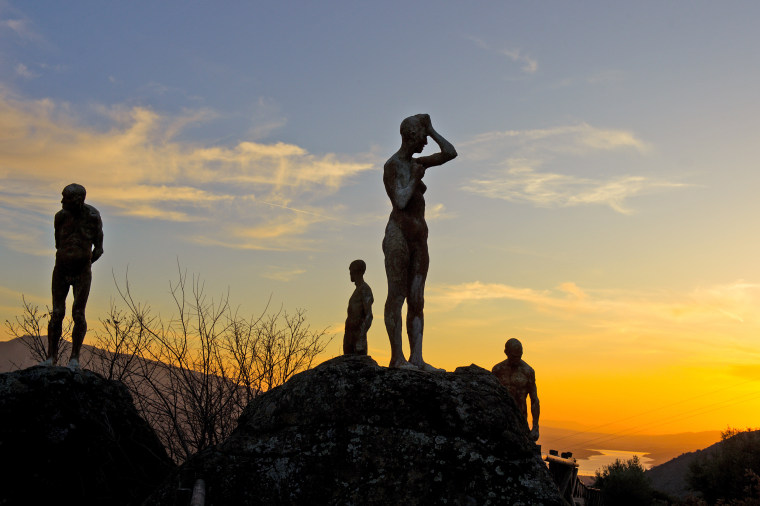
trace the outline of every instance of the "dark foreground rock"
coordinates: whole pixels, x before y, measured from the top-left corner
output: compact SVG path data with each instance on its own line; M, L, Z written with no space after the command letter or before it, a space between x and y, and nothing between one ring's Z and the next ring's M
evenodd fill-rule
M206 505L388 505L393 504L416 505L450 504L465 505L564 504L544 465L527 436L528 429L513 400L489 372L476 366L457 369L455 373L426 373L414 370L392 370L379 367L370 357L338 357L294 377L284 385L256 398L245 410L233 435L226 441L191 458L146 504L171 504L178 482L189 489L198 477L207 481Z
M115 381L109 381L90 371L75 372L63 367L33 367L0 375L0 474L3 484L0 488L0 505L23 504L127 505L140 504L174 467L152 429L137 413L125 385Z

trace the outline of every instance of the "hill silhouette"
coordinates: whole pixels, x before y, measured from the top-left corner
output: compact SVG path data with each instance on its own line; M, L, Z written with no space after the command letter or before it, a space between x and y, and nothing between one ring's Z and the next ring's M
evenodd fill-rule
M541 437L539 441L545 453L552 448L562 452L568 451L573 452L573 456L578 459L585 459L600 453L595 449L603 449L640 452L652 459L654 465L662 464L686 452L712 444L720 439L720 430L654 435L643 434L607 433L602 432L564 429L554 426L544 425L541 429Z
M703 447L720 440L720 431L693 432L659 435L637 435L615 434L585 430L579 425L575 430L551 425L544 424L541 429L541 437L539 441L545 454L551 448L562 452L571 451L577 459L586 459L598 453L595 449L602 448L642 452L652 459L654 465L663 464L669 460L693 449ZM0 372L7 372L36 365L36 361L32 359L21 337L7 341L0 342ZM85 342L82 349L82 360L83 368L87 369L95 348Z
M671 460L660 465L655 466L646 472L651 481L654 488L660 491L676 497L684 498L691 492L687 484L686 477L689 471L689 466L699 458L713 454L721 450L727 444L725 439L702 449L685 453ZM750 431L755 434L760 434L760 431Z

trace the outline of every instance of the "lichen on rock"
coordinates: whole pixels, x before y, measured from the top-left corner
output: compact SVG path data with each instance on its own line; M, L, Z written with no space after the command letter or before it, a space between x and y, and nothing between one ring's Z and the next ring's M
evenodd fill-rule
M309 504L360 505L406 504L411 505L452 504L564 504L528 434L528 427L508 393L488 371L476 366L461 367L451 374L379 367L369 356L343 356L325 362L253 400L242 414L237 429L228 440L191 458L147 504L166 504L178 480L186 485L201 477L207 482L207 505Z

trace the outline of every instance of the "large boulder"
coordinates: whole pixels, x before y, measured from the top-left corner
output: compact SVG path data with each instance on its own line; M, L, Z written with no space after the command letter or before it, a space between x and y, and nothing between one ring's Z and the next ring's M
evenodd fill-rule
M146 504L170 504L178 483L189 489L198 478L207 483L206 505L383 505L394 504L417 505L450 504L475 505L500 504L564 504L529 436L527 425L511 397L490 372L476 366L463 367L450 374L381 368L368 356L342 356L295 376L283 385L257 397L243 412L237 429L226 442L206 450L189 459Z
M123 505L140 504L175 467L150 426L138 415L129 392L121 382L107 380L90 371L73 371L64 367L37 367L0 375L0 474L4 485L0 489L0 504L40 504Z

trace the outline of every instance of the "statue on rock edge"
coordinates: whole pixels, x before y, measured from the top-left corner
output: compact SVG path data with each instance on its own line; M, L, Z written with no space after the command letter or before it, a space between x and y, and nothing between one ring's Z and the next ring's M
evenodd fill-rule
M429 114L417 114L403 120L400 127L402 142L400 149L388 159L384 166L383 180L392 208L382 245L388 286L388 292L384 310L384 318L391 345L390 368L413 367L428 371L439 370L424 362L422 355L424 287L429 265L429 259L427 242L428 232L424 214L425 208L424 194L426 187L422 180L427 168L444 164L458 156L454 146L433 129ZM406 322L410 351L409 362L404 358L402 346L402 307L405 300L408 308ZM440 152L428 156L413 158L414 154L421 153L427 143L428 135L439 145Z
M368 355L367 334L373 319L372 306L374 299L371 289L363 277L366 270L366 263L362 260L355 260L349 265L350 279L357 286L349 299L343 344L344 354Z
M79 354L87 329L85 310L92 280L91 265L103 255L103 232L100 214L94 207L84 203L86 192L85 187L74 183L65 187L62 192L62 210L57 212L54 219L56 259L52 277L52 292L53 306L48 326L48 348L47 359L40 365L56 365L59 342L62 334L62 324L65 314L65 304L70 285L73 289L72 317L74 324L72 335L72 350L68 368L79 369Z
M508 358L493 367L492 372L498 379L502 385L507 388L527 421L527 397L530 397L531 404L532 428L530 432L531 437L535 442L539 437L539 424L540 406L538 396L534 369L522 360L523 350L522 343L518 339L512 338L506 342L504 351Z

